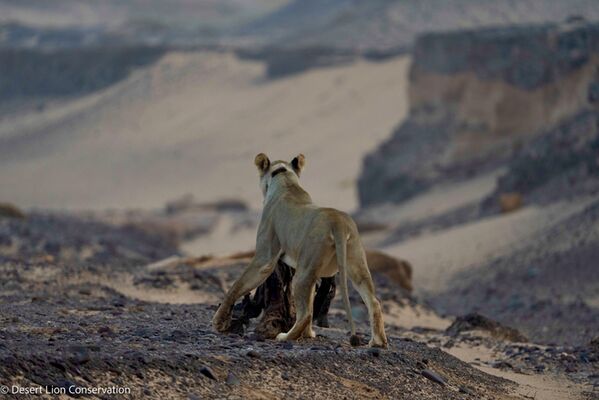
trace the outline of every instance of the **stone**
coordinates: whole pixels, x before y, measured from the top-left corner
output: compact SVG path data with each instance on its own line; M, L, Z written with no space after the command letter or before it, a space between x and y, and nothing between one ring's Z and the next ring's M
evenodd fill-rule
M517 210L521 208L523 204L523 199L521 193L504 193L499 195L499 201L500 209L502 213L509 213Z
M202 366L199 371L201 374L213 380L217 380L217 379L212 369L207 366Z
M470 395L474 395L474 392L469 388L463 385L462 384L459 388L459 392L462 393Z
M421 373L423 376L430 380L443 386L447 384L445 381L439 374L434 371L430 369L424 369Z
M256 351L252 349L246 352L246 356L253 358L261 358L261 354Z
M381 352L380 348L372 347L367 350L367 353L375 357L379 357L381 353Z
M447 328L446 333L451 336L456 336L461 332L479 329L487 331L493 336L498 338L515 342L527 342L527 338L514 328L506 327L484 316L477 313L472 313L459 317Z
M240 384L240 380L231 372L229 372L226 379L226 384L230 386L235 386Z

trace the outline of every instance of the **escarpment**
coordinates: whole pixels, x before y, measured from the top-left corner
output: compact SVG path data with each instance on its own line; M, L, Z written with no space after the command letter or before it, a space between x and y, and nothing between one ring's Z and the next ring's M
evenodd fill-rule
M365 158L359 185L359 198L363 207L385 202L401 202L441 181L464 179L500 166L541 135L565 124L574 122L583 114L596 111L599 97L599 23L572 22L572 23L496 28L425 34L418 38L414 47L409 90L409 116L378 149Z

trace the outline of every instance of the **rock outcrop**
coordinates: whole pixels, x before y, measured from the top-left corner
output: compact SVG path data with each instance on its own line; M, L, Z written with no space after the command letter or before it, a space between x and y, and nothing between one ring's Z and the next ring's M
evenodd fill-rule
M124 45L111 47L103 46L81 48L48 50L44 49L24 49L0 48L0 100L29 99L35 99L55 96L62 97L85 94L105 88L126 78L135 68L150 64L157 60L164 54L165 50L159 47L139 46L130 46Z
M409 90L410 110L409 117L376 151L366 157L359 183L360 202L364 206L385 202L400 202L442 180L458 180L495 168L520 152L544 133L567 127L576 128L582 119L592 125L593 117L588 115L596 110L599 99L599 24L589 24L578 20L562 24L496 28L427 34L419 37L414 47ZM586 143L592 142L588 130L583 133ZM513 190L521 190L517 184L507 185Z

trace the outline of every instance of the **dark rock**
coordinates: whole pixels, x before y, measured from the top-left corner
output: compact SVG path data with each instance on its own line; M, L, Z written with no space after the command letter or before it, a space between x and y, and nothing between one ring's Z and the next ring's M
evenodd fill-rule
M73 346L69 349L70 353L69 360L77 365L86 363L90 361L90 356L89 349L84 346Z
M230 386L235 386L240 384L240 381L233 373L229 372L226 379L226 384Z
M135 336L143 337L146 338L150 338L153 334L154 332L148 328L143 327L135 329L132 334Z
M591 171L597 171L596 161L599 144L599 130L598 125L599 117L597 113L588 111L582 111L542 134L535 139L511 160L508 171L498 179L496 191L490 197L497 198L501 192L510 192L529 193L557 176L564 175L569 171L575 171L574 175L581 175L575 169L582 167Z
M49 254L54 255L58 255L60 252L61 248L61 244L55 241L49 241L45 243L44 247L44 251Z
M592 29L592 25L582 24L565 29L557 24L496 28L425 34L416 41L414 55L414 64L428 71L443 74L454 74L459 72L472 71L481 80L500 80L521 89L530 90L555 81L564 75L579 69L587 63L593 50L597 48L599 37Z
M437 373L434 371L430 369L424 369L421 373L423 376L430 380L443 386L446 384L445 380Z
M459 388L459 392L462 393L470 395L474 395L475 394L474 391L467 387L468 386L461 385Z
M2 57L5 61L6 66L0 79L0 92L4 98L9 96L39 98L80 95L100 90L126 78L132 69L141 65L151 64L162 56L165 50L157 47L143 45L126 48L82 45L88 38L87 34L81 35L72 43L73 35L64 31L57 34L37 31L33 37L40 35L53 44L52 47L63 48L65 41L56 39L69 36L69 51L55 51L49 52L34 48L2 49ZM25 64L28 72L24 75L23 67ZM42 103L38 103L38 110L44 107ZM70 76L68 80L64 80L64 74Z
M205 376L213 380L217 380L217 379L214 373L211 368L207 367L208 366L204 366L200 368L199 372Z
M252 349L246 352L246 356L253 358L261 358L261 354L256 351Z
M188 338L189 334L181 330L177 329L175 329L167 336L167 340L176 341L180 341Z
M506 361L502 360L501 360L493 363L492 366L493 368L502 369L513 369L513 365Z
M379 357L381 353L381 352L380 348L374 347L372 347L367 350L367 353L375 357Z
M589 85L588 92L588 99L589 103L599 103L599 82L593 82Z
M369 206L385 202L392 202L399 203L412 197L429 187L432 183L431 179L414 172L413 166L422 164L423 160L430 159L430 154L442 154L449 144L448 127L452 127L452 122L447 118L442 120L424 124L417 123L408 119L405 123L395 130L391 138L381 144L376 151L364 157L362 171L358 181L358 193L361 206Z
M64 372L68 369L67 368L62 360L52 360L51 362L50 360L50 364L63 372Z
M449 340L444 344L443 345L444 348L448 348L449 349L455 346L455 340L451 339Z
M247 338L252 341L260 342L264 342L265 340L264 336L263 336L259 334L253 333L249 335L248 336Z
M293 343L290 342L290 341L286 341L282 343L282 348L286 350L290 350L294 348Z
M568 365L567 365L565 369L567 373L574 373L578 372L578 368L575 366L570 364Z
M543 372L546 368L547 367L543 364L539 364L535 366L535 370L538 372Z
M350 345L354 347L360 346L364 344L365 342L364 338L359 335L360 334L355 334L350 337Z
M13 241L12 237L10 235L2 233L0 233L0 246L5 246L7 247L12 245Z
M111 327L107 326L100 326L97 331L99 334L107 336L114 335L114 332Z

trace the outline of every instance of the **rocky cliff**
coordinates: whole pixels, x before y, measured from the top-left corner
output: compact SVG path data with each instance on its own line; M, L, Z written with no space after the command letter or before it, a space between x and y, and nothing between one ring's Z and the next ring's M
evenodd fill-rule
M164 54L165 49L159 47L137 46L119 46L115 47L97 47L49 50L37 49L20 49L0 48L0 102L10 99L36 98L69 96L89 93L109 86L127 77L131 71L138 67L153 63Z
M592 143L596 134L596 117L585 113L596 111L599 98L599 24L586 23L578 18L565 23L425 34L418 38L414 46L409 89L410 115L377 150L366 157L359 185L360 203L365 206L386 202L400 202L441 181L458 180L496 168L514 157L522 158L522 151L531 152L529 144L535 143L544 148L537 137L561 129L562 134L553 133L551 137L585 135L584 143ZM578 129L580 117L594 128ZM576 147L569 146L556 146L561 152ZM552 155L561 159L569 157Z

